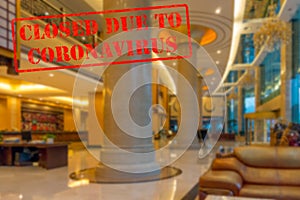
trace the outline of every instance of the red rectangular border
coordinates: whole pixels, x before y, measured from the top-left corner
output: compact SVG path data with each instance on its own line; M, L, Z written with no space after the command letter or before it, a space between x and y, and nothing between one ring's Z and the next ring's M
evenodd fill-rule
M136 8L131 8L116 10L111 10L91 12L87 12L67 14L56 15L46 16L42 16L22 18L16 18L11 21L12 31L12 36L14 52L14 63L16 72L22 73L23 72L32 72L50 70L65 69L85 67L100 66L111 64L125 64L142 62L146 62L164 60L170 60L177 59L188 58L192 56L192 47L191 36L190 25L189 12L187 4L174 4L176 5L156 6ZM18 68L17 49L16 45L15 26L14 26L17 21L33 20L42 19L61 18L63 17L82 16L100 14L114 13L127 12L146 10L150 10L168 8L175 8L177 7L184 7L186 10L186 20L187 32L189 44L189 55L183 56L177 56L161 58L142 59L138 60L132 60L107 63L84 64L80 65L59 66L55 67L36 68L28 69L23 69L23 70Z

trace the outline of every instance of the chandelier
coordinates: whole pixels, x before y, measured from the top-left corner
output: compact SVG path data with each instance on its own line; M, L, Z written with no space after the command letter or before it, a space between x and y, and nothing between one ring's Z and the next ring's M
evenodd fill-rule
M252 87L255 82L255 78L252 76L254 76L253 73L252 73L249 71L247 71L245 75L242 80L241 79L240 86L241 84L244 88L249 89Z
M238 99L238 95L235 93L234 88L227 97L228 100L234 100Z
M268 7L268 17L259 30L255 33L253 38L256 51L257 53L261 48L262 46L266 45L266 47L267 51L271 52L280 48L280 43L288 44L290 41L291 30L287 22L285 22L279 19L276 15L276 10L277 4L272 1L270 5Z

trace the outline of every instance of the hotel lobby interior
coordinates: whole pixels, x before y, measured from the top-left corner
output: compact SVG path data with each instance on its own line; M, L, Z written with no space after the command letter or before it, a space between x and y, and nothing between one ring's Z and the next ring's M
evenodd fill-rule
M1 0L0 11L0 200L72 200L116 199L207 200L246 200L265 199L300 200L300 106L300 0L197 0L183 1L159 0L149 1L127 0Z

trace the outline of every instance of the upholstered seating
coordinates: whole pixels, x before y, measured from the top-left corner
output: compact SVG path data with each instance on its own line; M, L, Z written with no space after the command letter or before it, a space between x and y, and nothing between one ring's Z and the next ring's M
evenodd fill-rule
M216 158L213 162L211 167L200 179L200 199L204 199L207 194L216 194L251 197L258 197L288 200L293 200L300 199L300 148L296 147L278 147L247 146L235 148L233 153L231 156L222 158Z

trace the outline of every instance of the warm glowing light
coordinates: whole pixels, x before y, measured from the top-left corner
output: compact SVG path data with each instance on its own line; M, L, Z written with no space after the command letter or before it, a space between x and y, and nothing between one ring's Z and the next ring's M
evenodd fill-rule
M54 100L56 100L56 103L63 102L71 104L75 103L74 104L74 105L79 106L87 106L88 104L88 100L84 100L74 99L70 97L62 96L56 96L51 98Z
M220 14L221 12L221 7L218 7L215 11L216 14Z
M72 188L81 186L86 185L90 184L89 183L89 180L87 179L80 179L82 180L74 181L69 181L68 186L68 187Z
M219 63L220 65L220 61L216 61L217 66Z
M55 74L51 73L50 72L49 77L54 77L54 75Z
M11 90L12 89L11 85L10 85L6 83L0 83L0 88L2 89Z
M85 100L73 99L73 103L81 106L87 106L88 105L88 101Z
M202 36L200 44L201 45L203 46L211 43L216 40L217 36L217 34L213 29L210 29L206 30L204 35Z
M209 70L206 70L204 75L207 76L209 76L215 73L216 72L212 69L207 69Z
M203 91L207 91L208 90L208 86L203 86L202 89Z
M221 54L221 50L219 50L218 49L217 54Z
M34 85L21 85L19 86L19 90L32 90L43 89L48 88L46 86L37 84L32 84Z
M170 154L171 158L175 158L179 156L175 153L172 153Z

